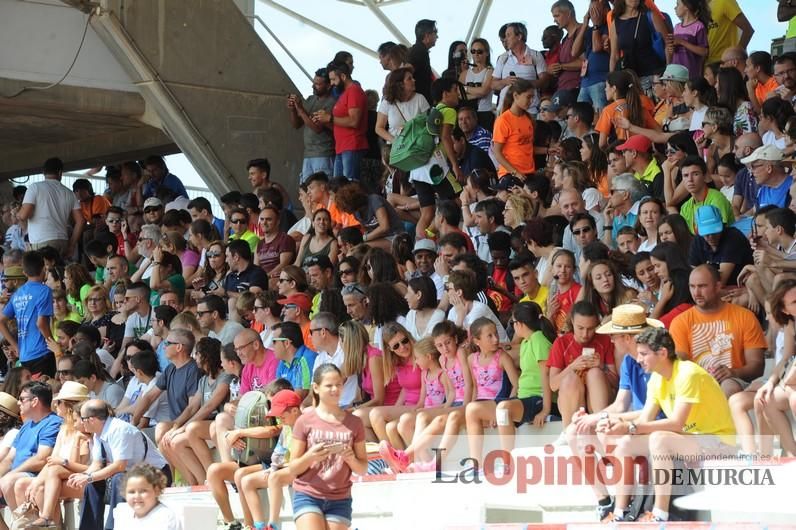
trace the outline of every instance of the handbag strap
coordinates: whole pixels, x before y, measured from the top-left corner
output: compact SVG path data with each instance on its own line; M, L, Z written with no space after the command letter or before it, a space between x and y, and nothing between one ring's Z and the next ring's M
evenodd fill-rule
M103 467L107 466L108 462L108 457L106 449L104 444L101 439L98 438L100 445L101 456L102 462ZM148 450L149 444L146 436L143 431L138 431L141 435L144 446L144 454L141 462L145 461L148 454Z

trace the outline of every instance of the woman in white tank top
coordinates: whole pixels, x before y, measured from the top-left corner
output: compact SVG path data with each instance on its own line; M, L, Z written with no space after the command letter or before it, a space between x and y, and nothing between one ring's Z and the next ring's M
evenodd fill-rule
M495 118L493 110L491 85L493 69L491 59L489 43L485 39L477 38L471 43L470 52L472 61L469 68L461 72L459 80L465 87L465 91L468 101L468 106L474 107L477 111L479 125L491 132Z

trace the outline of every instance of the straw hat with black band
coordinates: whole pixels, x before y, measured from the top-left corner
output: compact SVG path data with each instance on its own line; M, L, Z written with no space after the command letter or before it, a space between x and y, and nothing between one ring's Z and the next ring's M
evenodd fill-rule
M638 334L650 327L662 328L664 325L661 321L654 319L646 318L646 313L644 308L635 304L625 304L614 307L612 311L611 320L597 328L596 333L601 334Z
M0 392L0 411L6 414L15 418L19 418L19 408L18 403L16 398L9 394L4 392Z
M54 401L73 401L77 402L84 401L89 399L89 389L84 385L74 381L65 381L59 392L53 398Z

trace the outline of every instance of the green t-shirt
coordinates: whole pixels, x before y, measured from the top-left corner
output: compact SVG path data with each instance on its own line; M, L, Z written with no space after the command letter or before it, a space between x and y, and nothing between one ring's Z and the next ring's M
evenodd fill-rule
M67 294L67 301L75 312L79 315L81 319L85 316L84 302L86 299L91 288L91 285L85 284L80 288L79 295L79 300L73 297L69 294Z
M535 331L531 336L523 340L520 346L520 368L521 372L518 383L518 396L520 399L535 396L543 396L541 373L539 363L548 359L549 354L552 344L541 331Z
M180 300L184 300L185 296L185 290L186 286L185 279L181 274L173 274L167 278L171 288L177 295ZM150 290L150 304L152 307L156 307L160 305L160 293L155 290ZM149 279L145 281L149 284Z
M238 237L237 235L233 234L229 235L229 240L241 239L249 243L249 245L253 254L256 253L257 246L260 240L258 236L251 230L247 230Z
M709 187L704 202L696 202L693 197L689 198L683 205L680 210L680 215L683 217L692 233L696 233L695 226L696 211L700 206L707 205L712 205L717 207L721 213L722 219L725 226L732 224L735 220L731 204L721 192Z

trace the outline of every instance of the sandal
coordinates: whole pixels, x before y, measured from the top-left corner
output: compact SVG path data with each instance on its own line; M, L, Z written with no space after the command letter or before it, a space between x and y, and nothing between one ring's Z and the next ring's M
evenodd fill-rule
M28 528L55 528L55 522L51 519L44 518L40 516L39 518L28 524Z

